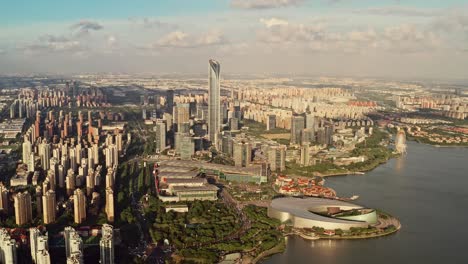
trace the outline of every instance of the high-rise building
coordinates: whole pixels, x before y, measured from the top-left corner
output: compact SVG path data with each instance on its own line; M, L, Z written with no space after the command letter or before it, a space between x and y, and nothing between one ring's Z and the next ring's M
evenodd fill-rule
M305 144L301 146L300 155L300 162L301 166L309 166L310 162L310 149L309 144Z
M272 114L270 115L268 115L267 120L266 129L269 130L276 128L276 115Z
M30 141L27 139L26 138L22 146L22 162L28 166L29 166L29 160L31 156L32 149L32 145Z
M292 116L291 123L291 144L300 144L301 142L301 138L302 130L303 130L305 126L304 117L302 116Z
M184 136L180 138L179 148L180 150L180 156L182 160L190 160L194 154L195 146L193 140L190 136Z
M8 196L9 192L7 188L0 182L0 213L8 214L9 210L9 203Z
M174 103L174 90L172 89L168 89L166 95L166 112L172 114Z
M214 147L218 149L218 139L220 131L221 121L220 96L220 65L217 61L213 60L209 60L209 79L208 102L208 133L209 139Z
M56 219L56 195L54 191L53 190L49 190L42 196L43 212L43 220L44 224L47 224L54 223Z
M115 218L114 211L114 193L112 189L113 188L108 187L107 189L106 187L106 199L105 210L107 217L108 222L114 222L114 216Z
M270 146L268 150L268 163L269 161L271 171L281 171L285 170L286 145L281 145L279 146Z
M79 261L77 262L70 262L73 263L82 263L83 249L83 242L77 231L71 227L65 227L63 234L64 234L65 246L67 262L68 264L70 259L74 261Z
M43 170L47 171L49 169L50 165L51 149L49 144L48 144L44 139L40 145L39 143L39 154L41 161L41 165L43 169Z
M249 166L250 163L252 158L252 147L251 143L247 142L235 142L233 148L233 155L235 166L241 167L245 167Z
M80 189L76 189L73 196L74 210L74 222L78 224L82 223L86 218L86 197L82 190Z
M156 151L158 152L163 151L166 147L166 123L162 121L158 122L157 122L155 127L154 128L156 135L156 140L155 138L156 144Z
M34 263L38 264L43 263L50 263L50 256L48 252L48 236L46 232L46 234L42 234L37 228L34 227L29 229L30 245L31 255L33 262Z
M179 124L189 122L190 116L189 104L177 104L174 108L173 120L175 124Z
M16 244L15 240L11 238L11 237L7 230L6 229L0 228L0 263L17 264Z
M17 226L21 226L30 222L31 222L32 218L31 195L27 192L20 192L15 195L14 197L15 217Z
M100 263L103 264L113 264L114 262L114 244L113 229L112 225L104 224L101 229L102 237L100 241Z

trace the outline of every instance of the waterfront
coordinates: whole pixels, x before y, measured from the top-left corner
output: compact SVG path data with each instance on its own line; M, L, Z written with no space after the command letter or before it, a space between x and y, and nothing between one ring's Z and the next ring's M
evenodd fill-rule
M307 241L299 237L288 237L286 252L271 257L263 262L268 264L297 263L444 263L468 263L468 255L464 254L468 232L465 226L468 221L468 212L465 208L468 204L468 148L439 148L408 141L408 155L393 160L364 175L357 175L330 177L326 178L326 185L334 189L342 196L361 195L356 203L389 212L401 221L402 229L394 235L373 239L352 241L344 240L329 240Z

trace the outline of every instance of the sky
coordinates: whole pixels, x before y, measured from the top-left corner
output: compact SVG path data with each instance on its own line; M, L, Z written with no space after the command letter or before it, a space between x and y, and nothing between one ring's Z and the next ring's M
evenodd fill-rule
M74 1L52 0L0 0L0 74L21 74L44 73L48 74L115 73L160 74L175 73L205 73L208 69L208 60L213 57L221 63L223 73L242 74L273 74L323 76L468 79L468 0L242 0L86 0Z

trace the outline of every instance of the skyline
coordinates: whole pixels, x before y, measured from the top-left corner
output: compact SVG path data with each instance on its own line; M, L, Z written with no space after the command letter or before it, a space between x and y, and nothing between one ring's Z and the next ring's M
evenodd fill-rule
M102 72L163 74L168 73L204 73L207 59L214 58L222 62L225 74L280 74L374 77L420 78L437 78L452 79L465 78L468 65L468 4L464 1L387 1L381 1L377 4L371 1L254 0L218 0L154 2L141 0L137 3L122 1L92 3L86 0L68 7L63 3L50 0L37 3L30 1L8 3L0 19L0 74L23 73L73 74Z

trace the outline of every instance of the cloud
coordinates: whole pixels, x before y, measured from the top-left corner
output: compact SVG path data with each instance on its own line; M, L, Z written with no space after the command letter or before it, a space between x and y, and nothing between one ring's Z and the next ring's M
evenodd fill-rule
M86 35L90 33L90 31L98 31L104 28L103 27L103 26L97 22L85 20L83 20L79 22L74 24L70 27L71 29L76 31L78 35Z
M304 2L304 0L231 0L231 6L235 8L246 9L267 9L285 7L292 6L296 6Z
M288 23L273 26L263 23L265 27L257 32L257 39L262 43L272 45L276 45L277 48L286 47L290 50L301 50L306 49L314 51L334 51L359 53L374 50L397 53L413 53L436 49L441 46L442 40L437 34L427 29L421 28L414 25L408 24L385 28L379 31L371 28L367 30L354 30L348 31L336 30L334 31L320 24L310 25Z
M145 17L141 18L137 18L133 17L128 19L130 20L129 21L133 23L135 25L140 26L147 29L154 29L152 28L161 29L176 29L177 25L172 24L164 22L161 21L155 18Z
M366 14L382 16L403 16L424 17L433 17L439 15L440 11L433 9L426 9L409 7L397 6L390 6L386 7L378 7L356 10L355 9L354 13L359 14Z
M58 52L81 52L87 49L77 40L71 39L62 36L44 35L39 37L37 41L31 44L25 46L20 49L27 53Z
M191 45L188 40L188 34L185 33L181 31L174 31L162 37L157 43L158 46L167 47L187 47Z
M191 48L204 46L219 45L227 43L227 40L221 31L213 30L208 32L197 37L181 31L174 31L164 36L156 42L156 44L151 46L179 48Z
M260 21L263 24L268 28L270 28L274 26L284 25L288 25L289 24L287 20L277 18L273 18L267 19L261 18Z

